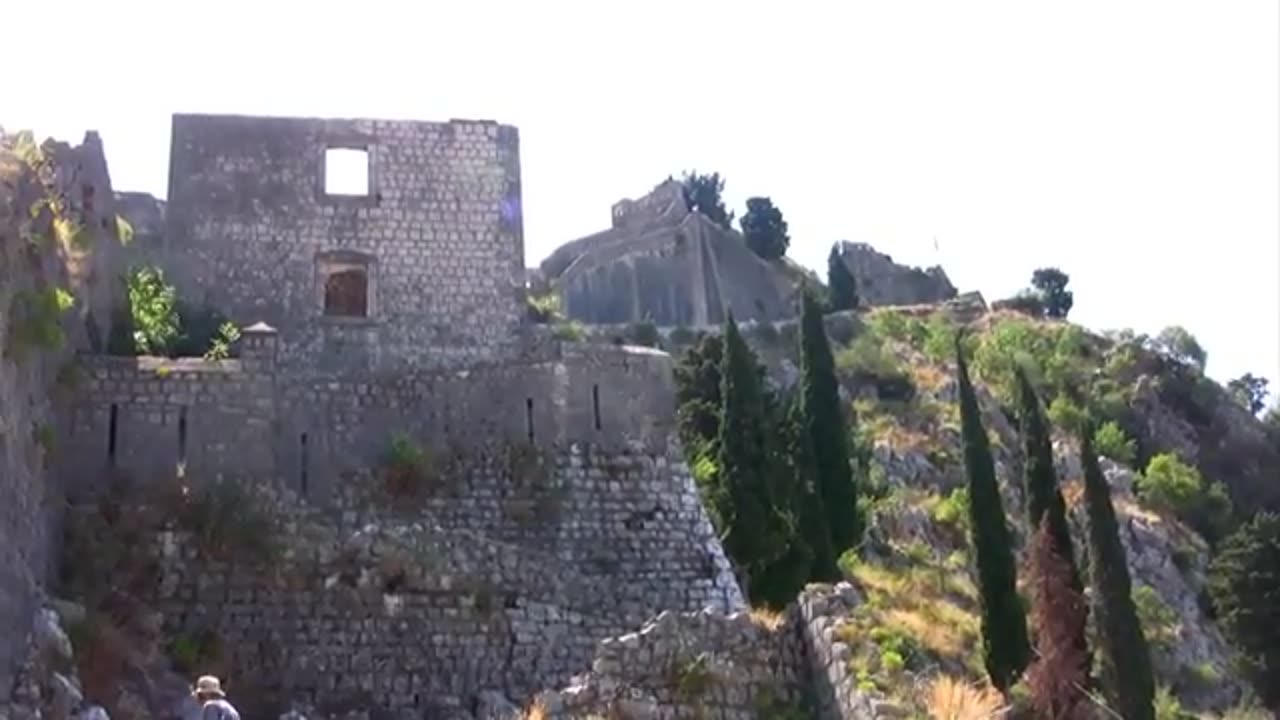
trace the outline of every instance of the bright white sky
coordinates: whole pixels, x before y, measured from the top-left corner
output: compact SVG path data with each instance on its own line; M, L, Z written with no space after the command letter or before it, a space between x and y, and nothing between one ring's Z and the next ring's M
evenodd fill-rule
M0 124L75 141L89 127L101 131L116 188L165 194L170 113L191 112L423 119L495 119L521 130L527 262L533 266L558 244L607 226L613 201L642 194L663 178L687 168L723 173L728 203L739 212L749 194L771 195L790 222L793 258L824 273L826 253L834 240L867 241L902 262L943 265L957 286L997 299L1025 286L1034 267L1055 264L1070 274L1077 302L1071 318L1094 328L1127 327L1154 333L1167 324L1182 323L1207 347L1210 373L1221 380L1252 370L1280 386L1280 6L1275 0L963 0L788 0L648 0L642 3L497 0L332 3L225 0L217 3L41 0L3 8L5 54L20 66L0 106Z

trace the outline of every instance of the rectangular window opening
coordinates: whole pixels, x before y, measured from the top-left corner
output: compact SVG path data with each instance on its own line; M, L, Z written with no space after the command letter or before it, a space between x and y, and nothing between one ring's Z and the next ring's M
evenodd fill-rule
M326 148L324 162L325 179L325 195L366 197L371 195L369 175L369 154L366 149L348 148Z
M533 398L526 398L526 422L527 436L530 443L534 441L533 403Z
M602 426L601 419L600 409L599 388L598 384L593 384L592 390L592 394L594 421L594 426L596 431L600 431Z
M186 460L187 438L187 407L181 407L179 411L178 430L178 462L185 465Z
M113 464L116 458L117 442L118 416L118 405L113 403L110 407L108 435L108 460Z
M308 488L308 436L305 432L300 434L300 489L303 496L307 496Z

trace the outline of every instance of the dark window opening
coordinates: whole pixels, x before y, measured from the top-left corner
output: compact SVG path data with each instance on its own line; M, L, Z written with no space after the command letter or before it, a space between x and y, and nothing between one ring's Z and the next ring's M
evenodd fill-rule
M592 388L592 395L594 419L594 424L595 430L599 431L602 427L600 409L599 387L596 383Z
M178 432L178 461L184 464L186 460L187 438L187 408L183 407L179 409Z
M526 422L527 436L530 443L534 441L533 407L533 398L526 398Z
M371 192L369 177L369 155L367 150L352 148L327 148L325 154L325 194L345 196L369 196Z
M108 438L108 460L113 463L116 457L117 441L118 415L118 406L113 403L110 407Z
M308 492L308 434L303 432L300 436L300 472L299 476L301 493L306 496Z
M324 314L328 316L367 317L367 274L364 269L354 268L331 273L325 280L324 293Z

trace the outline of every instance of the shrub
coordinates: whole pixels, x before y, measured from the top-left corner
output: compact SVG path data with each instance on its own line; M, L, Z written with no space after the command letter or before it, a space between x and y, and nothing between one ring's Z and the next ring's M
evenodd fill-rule
M1189 514L1200 496L1203 484L1199 472L1194 468L1184 463L1173 453L1161 453L1151 459L1143 476L1138 479L1138 490L1143 499L1154 506L1178 515Z
M539 324L550 324L559 322L563 320L563 316L561 312L559 295L550 292L542 295L527 295L526 300L526 310L530 321Z
M1065 396L1060 395L1049 404L1047 411L1047 415L1051 423L1058 428L1067 431L1072 431L1082 426L1087 417L1087 413L1076 404Z
M220 480L200 485L192 491L184 489L176 516L180 525L193 534L201 551L210 556L221 558L246 558L263 562L270 562L278 552L275 518L266 506L248 493L240 483L230 480Z
M641 322L633 323L628 330L628 338L636 345L655 348L659 347L661 340L661 336L656 325L652 322L647 320Z
M430 461L427 453L412 438L398 431L392 436L383 461L388 490L397 495L412 495L419 491L429 478L430 470Z
M969 493L967 487L963 486L954 489L934 506L932 516L935 522L963 532L968 532L969 506Z
M180 338L180 320L174 287L166 282L162 269L150 266L143 266L132 269L126 276L127 297L132 319L134 348L139 354L162 356L169 354L174 344Z
M1138 585L1133 591L1132 595L1135 608L1146 638L1153 647L1163 651L1171 651L1178 643L1180 624L1179 616L1160 596L1154 589L1146 585Z
M218 332L210 341L209 348L203 355L204 359L211 361L223 360L231 357L233 344L240 339L240 330L234 323L224 322L219 328Z
M558 340L572 342L581 342L585 337L586 332L584 326L580 323L572 320L554 323L553 337Z
M898 358L888 351L873 333L864 333L856 337L853 343L836 355L835 361L838 369L862 379L890 379L907 377Z
M1136 458L1136 444L1134 440L1128 437L1118 423L1112 421L1108 421L1099 426L1094 435L1094 445L1098 453L1119 463L1132 466Z
M1212 545L1228 530L1232 521L1232 507L1224 487L1219 483L1205 484L1198 470L1182 461L1173 453L1160 453L1151 459L1144 474L1138 478L1137 489L1140 497L1154 507L1172 514L1193 528Z

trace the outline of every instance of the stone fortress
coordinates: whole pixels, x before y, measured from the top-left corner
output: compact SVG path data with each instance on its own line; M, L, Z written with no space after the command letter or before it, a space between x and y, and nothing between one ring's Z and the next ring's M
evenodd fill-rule
M213 631L230 654L228 683L256 683L280 704L297 703L323 716L346 706L399 717L474 717L485 694L523 703L542 690L549 706L566 712L630 703L635 717L671 717L687 699L658 693L618 699L618 691L671 675L671 667L721 652L738 660L709 702L714 717L763 717L761 693L794 703L814 695L822 717L859 717L837 645L818 616L826 605L853 601L841 594L804 599L781 628L760 629L745 617L743 597L675 441L672 358L648 347L565 342L527 321L518 132L492 121L421 122L174 115L168 200L112 191L100 140L91 132L83 146L50 146L60 187L99 238L85 260L54 269L76 299L66 347L37 363L0 362L0 463L0 705L56 550L60 496L75 504L104 491L113 477L141 485L233 481L264 490L292 517L312 520L332 545L365 562L353 581L321 560L289 585L262 569L204 560L172 536L156 546L163 570L150 599L169 633ZM731 235L683 206L678 187L666 182L645 199L615 205L611 230L564 245L542 264L540 275L562 293L569 316L600 324L648 319L667 325L714 326L730 310L762 321L787 315L793 290ZM243 329L236 357L223 360L112 357L103 350L122 299L113 278L142 261L162 268L181 296L219 309ZM423 443L434 462L436 483L417 506L390 503L377 492L377 466L397 433ZM0 301L9 302L50 274L25 272L16 249L0 255ZM361 158L365 186L340 195L326 188L326 163L343 154ZM131 220L137 235L129 246L103 241L116 214ZM75 364L83 380L69 393L54 389L62 362ZM53 428L58 452L40 451L26 427ZM705 642L715 651L680 659L672 649Z

